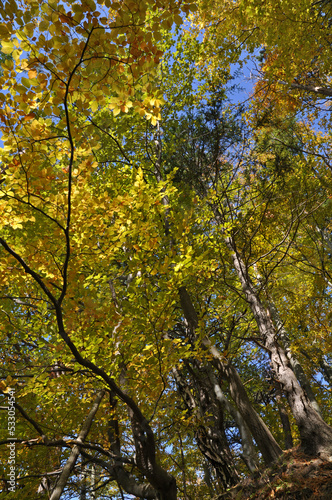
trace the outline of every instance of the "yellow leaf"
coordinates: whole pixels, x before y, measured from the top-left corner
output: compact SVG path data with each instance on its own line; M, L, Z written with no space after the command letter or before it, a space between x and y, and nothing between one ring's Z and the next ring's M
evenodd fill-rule
M14 48L14 44L10 41L3 41L1 42L2 46L2 52L5 54L11 54L13 52Z
M154 126L157 124L158 120L156 116L152 116L151 119L151 124Z
M90 104L90 108L92 112L96 112L98 109L98 102L95 100L96 101L92 101Z
M49 23L46 21L41 21L39 25L39 31L42 32L47 31L49 27Z

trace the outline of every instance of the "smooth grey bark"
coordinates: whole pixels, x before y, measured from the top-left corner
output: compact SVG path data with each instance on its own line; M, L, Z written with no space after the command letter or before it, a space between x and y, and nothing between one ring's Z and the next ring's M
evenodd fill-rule
M218 350L207 337L203 337L201 342L203 347L211 354L215 362L214 364L220 373L221 377L226 377L229 383L231 396L244 420L249 428L266 464L271 464L282 454L282 450L263 421L254 409L250 401L245 388L236 369L227 360L223 358ZM185 287L179 287L180 300L183 312L193 335L198 325L198 318L190 297Z
M297 358L291 351L290 342L283 324L281 321L277 311L274 304L269 300L269 308L271 312L272 316L277 328L278 337L280 338L291 367L293 370L301 386L305 392L312 406L319 415L321 415L321 410L313 392L311 385L302 367Z
M232 398L236 404L238 409L250 430L266 464L271 464L277 460L282 453L282 450L278 444L270 431L264 422L254 409L249 399L248 395L237 371L234 366L229 363L225 366L224 371L228 380Z
M323 356L322 356L319 362L319 364L322 370L323 375L327 382L329 383L330 387L332 387L332 367L324 360Z
M231 404L223 392L213 371L211 367L208 372L209 378L213 387L214 393L218 401L222 406L231 416L234 420L239 430L242 444L242 458L248 468L250 472L254 472L257 468L257 458L253 442L252 436L248 427L240 412Z
M95 500L96 498L96 489L95 491L96 485L96 471L95 464L92 464L91 469L91 495L90 493L91 500Z
M74 446L68 459L50 496L50 500L59 500L67 483L71 473L75 465L77 460L80 453L80 445L74 445ZM98 394L89 413L87 418L82 427L82 429L78 436L77 441L83 444L83 443L87 436L99 407L105 393L105 390L101 390Z
M301 446L304 452L310 455L317 455L327 459L332 458L332 428L326 424L312 406L307 396L300 385L290 365L284 349L277 343L276 332L269 311L263 306L253 285L243 262L237 250L234 242L231 238L227 238L226 242L232 253L233 263L247 301L250 307L257 324L264 345L269 354L272 369L276 378L280 383L282 389L285 393L299 430L301 441Z

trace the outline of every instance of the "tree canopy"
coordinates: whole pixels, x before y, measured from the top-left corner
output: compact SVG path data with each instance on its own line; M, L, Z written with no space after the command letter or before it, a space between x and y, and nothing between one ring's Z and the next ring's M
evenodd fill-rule
M328 461L332 459L331 397L331 302L332 298L331 175L331 2L277 2L212 0L137 1L9 0L0 7L1 60L0 125L0 289L1 499L128 499L167 500L216 499L258 469L288 458L286 451L296 446L306 455ZM250 68L251 79L246 82L243 68ZM249 98L240 99L244 85Z

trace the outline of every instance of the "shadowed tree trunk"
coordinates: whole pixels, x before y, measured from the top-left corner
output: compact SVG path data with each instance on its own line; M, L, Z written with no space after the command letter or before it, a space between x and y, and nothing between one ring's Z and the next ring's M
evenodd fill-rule
M265 424L256 412L252 406L244 386L236 369L225 359L221 355L216 347L212 345L209 339L206 337L202 339L202 347L210 352L213 358L215 367L218 369L221 378L226 378L229 383L231 396L244 420L249 428L253 436L266 464L271 464L282 454L282 450ZM195 336L195 330L198 325L198 318L190 297L185 287L180 287L179 292L181 305L192 336Z
M195 438L198 446L201 452L214 469L217 477L225 490L226 489L238 483L239 478L224 430L224 420L223 409L216 399L208 377L206 376L204 367L194 359L194 368L187 362L187 372L172 369L177 383L178 390L190 414L195 415L200 422L195 432ZM205 424L204 420L208 420Z
M271 464L282 454L282 450L274 438L272 434L264 422L254 409L249 399L248 395L237 371L229 362L223 369L229 383L231 395L238 408L238 409L249 428L253 436L266 464Z
M133 411L129 408L129 413L134 441L136 455L135 460L136 465L140 472L146 477L150 484L142 484L138 482L136 478L125 469L121 460L117 461L108 467L109 471L126 493L132 494L140 498L148 500L177 500L177 490L176 481L174 477L166 471L156 462L154 436L149 424L138 420ZM120 457L121 447L118 422L115 410L117 402L112 393L110 393L110 406L112 411L112 415L108 423L108 438L110 443L110 447L115 456Z
M242 445L242 455L241 457L244 461L250 472L254 472L257 468L257 457L253 442L252 436L248 427L240 412L232 405L226 397L221 388L211 366L207 365L206 371L213 388L214 393L217 400L224 410L228 411L238 427L240 433Z
M276 401L283 430L284 434L284 446L285 450L289 449L293 447L293 441L290 423L287 411L284 406L283 402L279 383L276 383L277 387L276 388Z
M139 470L145 475L151 485L155 490L157 494L155 499L162 500L177 500L177 488L175 478L166 471L156 462L155 451L155 446L153 433L149 425L142 427L142 423L138 421L135 414L129 409L129 415L131 419L131 424L136 454L135 460Z

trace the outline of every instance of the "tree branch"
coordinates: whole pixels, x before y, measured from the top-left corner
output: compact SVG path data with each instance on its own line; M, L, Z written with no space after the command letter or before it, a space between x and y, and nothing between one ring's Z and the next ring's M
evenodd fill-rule
M77 441L80 444L74 445L74 446L70 455L66 463L63 468L62 472L56 485L51 494L50 500L59 500L62 493L66 485L70 475L74 467L78 457L80 453L80 446L88 435L90 429L100 404L105 393L105 390L101 390L98 394L91 409L87 418L82 427L82 429L78 436Z

